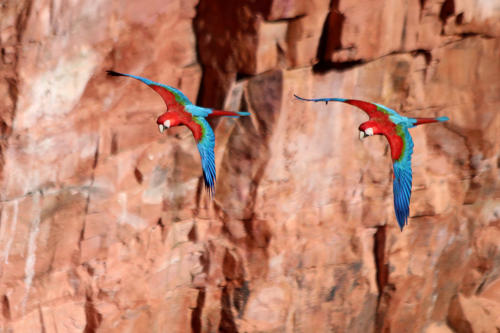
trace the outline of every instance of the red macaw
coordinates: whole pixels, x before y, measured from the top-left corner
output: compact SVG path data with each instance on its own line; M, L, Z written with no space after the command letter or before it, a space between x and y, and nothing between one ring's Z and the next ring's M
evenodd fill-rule
M393 181L394 202L395 212L401 231L408 222L409 212L409 204L411 195L412 179L411 157L414 145L408 129L423 124L448 121L449 117L427 118L410 118L399 115L396 111L382 105L358 100L337 98L329 98L307 99L294 95L297 99L305 101L322 102L336 101L346 103L357 107L364 111L370 118L359 126L360 136L360 140L367 136L378 135L384 135L390 144L394 170Z
M212 198L215 193L216 172L214 155L215 137L212 129L206 119L214 117L223 116L237 117L251 115L247 112L238 112L218 110L197 106L191 103L187 97L179 90L170 86L158 83L142 77L129 74L125 74L112 71L107 71L108 75L115 76L124 76L136 79L146 84L160 95L164 101L168 110L157 118L157 123L161 133L166 129L176 126L183 125L187 126L192 132L200 154L205 185Z

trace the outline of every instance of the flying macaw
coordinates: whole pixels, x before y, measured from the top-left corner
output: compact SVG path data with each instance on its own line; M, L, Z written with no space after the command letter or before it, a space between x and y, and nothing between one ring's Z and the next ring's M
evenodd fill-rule
M408 129L423 124L448 121L449 117L427 118L410 118L399 115L397 112L383 105L353 99L333 98L327 98L307 99L294 95L298 100L317 102L325 102L334 101L343 102L357 107L364 111L370 118L359 126L359 132L360 140L367 136L378 135L384 135L390 144L393 163L393 189L395 212L401 231L408 222L409 212L409 205L411 194L412 180L411 157L414 145Z
M215 194L216 173L214 156L215 136L213 131L206 119L221 116L237 117L251 115L247 112L238 112L218 110L197 106L191 103L187 97L179 90L170 86L158 83L142 77L129 74L125 74L112 71L107 71L108 75L115 76L124 76L136 79L146 84L160 95L164 101L168 110L157 118L157 124L161 133L168 128L181 125L185 125L191 130L197 145L200 154L205 186L211 197Z

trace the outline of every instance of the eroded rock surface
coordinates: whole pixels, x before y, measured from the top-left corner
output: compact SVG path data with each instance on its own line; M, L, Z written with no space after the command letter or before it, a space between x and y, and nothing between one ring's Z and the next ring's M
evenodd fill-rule
M378 5L371 1L279 0L239 1L206 0L88 1L23 1L0 3L0 135L0 282L1 330L18 332L494 332L500 330L500 88L500 7L493 1L390 0ZM349 97L379 102L410 116L449 116L450 122L414 128L413 189L410 224L401 234L393 214L391 161L386 141L381 136L358 141L357 127L367 116L349 105L306 103L293 99L293 93L307 97ZM105 77L107 68L137 74L177 87L200 105L250 110L252 117L215 121L218 180L214 202L203 191L199 157L189 131L182 126L159 135L154 119L165 110L161 99L148 87L130 79Z

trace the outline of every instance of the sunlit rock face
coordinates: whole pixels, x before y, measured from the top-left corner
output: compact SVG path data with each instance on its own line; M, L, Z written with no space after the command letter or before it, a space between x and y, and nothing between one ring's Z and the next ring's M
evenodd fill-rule
M500 8L494 1L390 0L377 5L372 1L287 0L237 1L210 0L80 1L22 1L0 4L0 307L0 330L22 332L493 332L500 330L500 164ZM378 102L413 117L449 116L449 122L422 126L411 130L414 142L413 181L409 225L400 233L393 210L391 154L385 138L377 136L358 141L358 125L368 117L352 105L308 103L295 100L293 94L305 97L346 97ZM251 111L252 117L215 121L217 182L214 201L204 192L198 151L187 127L176 127L159 134L155 119L166 109L159 95L136 80L104 75L108 69L139 75L179 88L194 102L202 106Z

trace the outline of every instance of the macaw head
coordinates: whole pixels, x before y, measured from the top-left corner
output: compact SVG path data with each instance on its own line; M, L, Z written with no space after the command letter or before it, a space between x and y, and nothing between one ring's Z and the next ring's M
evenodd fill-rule
M375 122L371 121L366 121L368 122L362 123L359 127L359 131L360 131L359 135L360 139L362 139L368 136L372 136L378 134L382 134L379 130L378 126Z
M165 112L165 113L158 117L157 122L161 134L164 130L174 126L176 126L180 124L180 122L176 114L172 112Z

